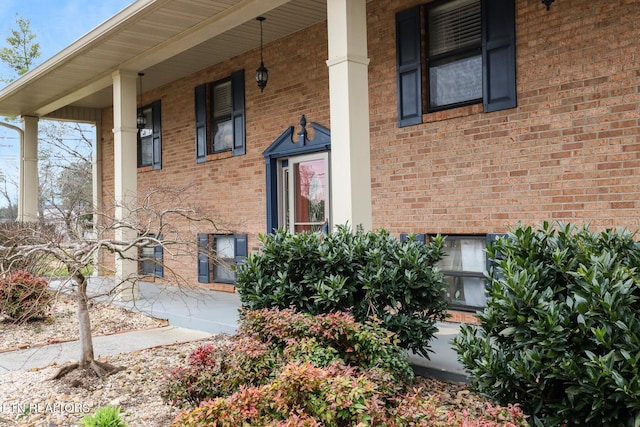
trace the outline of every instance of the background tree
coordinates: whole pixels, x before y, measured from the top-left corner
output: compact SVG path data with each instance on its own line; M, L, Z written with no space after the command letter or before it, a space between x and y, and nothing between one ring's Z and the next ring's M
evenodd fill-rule
M87 221L91 219L90 211L92 207L92 138L93 128L77 123L49 121L41 121L39 128L40 137L39 158L39 214L41 221L64 224L64 229L68 231L75 229L80 231L88 225Z
M36 35L30 30L30 20L24 18L16 13L16 22L18 28L11 30L11 35L6 38L8 46L0 49L0 60L13 70L19 77L29 71L41 54L39 43L35 42ZM4 78L1 80L8 83L16 79L10 77Z
M84 223L91 217L86 214L92 203L92 142L93 127L76 123L41 120L39 124L39 212L40 220L55 223L64 223L67 230L72 223L78 224L78 218ZM36 35L30 30L30 21L17 14L15 18L17 26L6 39L7 46L0 49L0 60L15 72L14 76L0 79L1 82L9 83L30 70L40 56L40 47L36 40ZM4 183L0 181L0 200L6 203L6 207L0 210L0 219L9 219L14 220L17 216L17 207L13 201L18 189L17 170L14 177L5 169L4 174L5 178Z

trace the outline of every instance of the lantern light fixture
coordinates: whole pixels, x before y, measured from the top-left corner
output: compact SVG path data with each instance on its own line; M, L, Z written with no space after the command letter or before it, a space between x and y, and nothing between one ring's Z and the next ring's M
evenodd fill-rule
M267 84L268 78L268 69L264 66L263 55L263 21L267 18L260 16L256 18L260 23L260 56L261 60L259 68L256 71L255 77L259 88L263 92Z
M145 114L143 112L141 106L138 110L137 119L136 118L137 128L139 129L143 129L145 128L147 123ZM140 102L141 104L142 94L142 76L144 76L144 73L140 72L138 74L139 88L139 92Z

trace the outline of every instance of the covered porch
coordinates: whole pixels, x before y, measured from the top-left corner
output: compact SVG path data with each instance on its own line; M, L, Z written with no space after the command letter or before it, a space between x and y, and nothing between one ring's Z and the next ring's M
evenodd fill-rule
M38 121L43 118L95 123L97 129L93 176L95 209L103 207L105 193L112 194L115 219L125 218L139 194L138 134L137 113L145 93L160 88L243 54L252 53L262 56L262 47L314 25L327 22L327 56L318 60L328 69L331 131L333 141L330 172L332 182L337 183L331 190L331 223L372 228L368 97L367 0L238 0L228 1L138 0L50 59L0 91L0 113L22 117L21 170L19 221L37 220L38 210L37 183ZM129 259L115 258L116 280L125 281L137 273L138 263ZM106 159L100 147L106 136L103 124L105 111L113 111L106 121L113 123L113 153ZM272 72L265 91L265 96L278 79L287 79ZM114 183L103 184L106 160ZM129 238L124 231L117 230L115 238L122 241ZM132 283L129 298L135 298L135 287ZM253 79L252 72L247 72L247 86ZM269 69L269 57L265 56L264 65Z

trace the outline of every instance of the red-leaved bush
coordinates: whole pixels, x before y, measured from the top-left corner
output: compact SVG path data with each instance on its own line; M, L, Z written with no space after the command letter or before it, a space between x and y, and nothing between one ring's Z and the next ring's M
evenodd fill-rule
M432 399L425 398L417 391L407 392L414 377L405 351L396 345L392 334L375 321L363 324L355 321L349 313L334 313L315 316L290 310L264 309L242 312L238 333L228 340L201 346L188 357L187 366L169 372L162 396L167 401L184 409L175 420L174 427L234 427L238 426L301 427L383 426L388 427L421 426L425 427L456 426L464 427L527 426L518 408L489 407L481 419L445 411Z
M21 270L0 275L0 315L12 321L21 322L38 319L45 317L53 299L53 294L49 289L46 280L32 275L29 272Z
M335 364L322 369L306 363L287 365L271 384L255 387L243 387L233 395L204 402L197 408L189 412L183 412L176 419L173 427L233 427L247 425L258 427L306 427L310 426L341 427L352 426L357 427L374 426L397 427L413 426L418 427L523 427L528 425L518 407L505 408L488 406L485 415L480 419L472 419L466 414L458 414L440 409L434 399L421 397L418 393L399 397L391 404L381 399L377 384L357 372L354 368Z

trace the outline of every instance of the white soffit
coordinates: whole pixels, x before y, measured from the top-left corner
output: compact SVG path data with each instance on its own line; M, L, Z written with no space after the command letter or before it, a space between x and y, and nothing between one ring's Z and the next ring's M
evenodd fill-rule
M259 25L255 18L261 15L268 18L263 25L265 44L326 20L326 0L139 0L134 3L62 51L0 91L0 115L45 115L66 106L93 108L103 108L112 105L112 73L118 69L144 72L143 87L145 91L178 79L258 47L260 42Z

